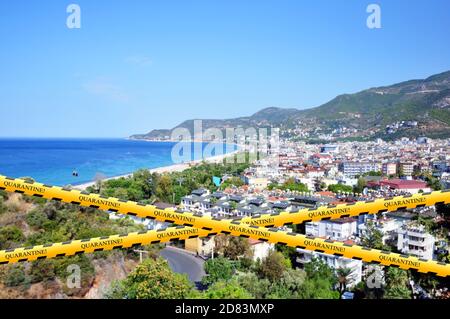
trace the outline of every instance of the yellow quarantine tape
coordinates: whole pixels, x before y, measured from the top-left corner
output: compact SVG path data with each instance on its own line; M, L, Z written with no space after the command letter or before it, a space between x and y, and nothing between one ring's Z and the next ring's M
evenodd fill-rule
M65 190L59 187L54 187L18 179L0 177L0 189L7 190L34 196L112 211L130 215L156 219L161 221L192 226L200 229L185 227L184 232L193 229L197 231L205 230L202 236L214 233L224 233L236 236L250 237L256 239L340 256L388 265L398 266L403 269L412 268L424 273L434 273L440 276L450 276L450 265L434 261L427 261L413 257L386 252L322 239L313 239L302 235L278 231L274 228L262 228L255 225L248 225L239 221L223 220L199 214L176 212L172 209L161 210L152 205L142 205L138 203L110 198L104 198L96 194L89 194L73 190ZM420 206L431 202L435 204L439 202L444 203L449 203L450 192L445 191L420 195L425 198L415 196L396 198L388 205L381 205L387 209L396 204L397 209L409 205ZM136 239L134 244L145 243L150 241L137 241L136 236L154 236L151 231L144 234L131 234L130 241ZM275 224L281 216L301 214L300 212L271 215ZM167 236L167 241L171 238L184 239L175 233L175 237ZM36 247L28 249L23 248L19 253L30 251ZM373 200L372 204L382 204L386 200L382 199L382 203ZM64 244L80 244L80 240ZM60 249L63 244L56 244L56 249ZM365 212L375 212L366 207ZM358 204L344 206L355 207L359 206ZM379 206L371 208L380 211ZM102 239L92 239L96 242ZM258 219L249 218L249 221ZM16 261L20 261L20 255Z
M434 274L441 277L450 276L450 264L429 260L423 260L416 257L409 256L351 245L340 242L316 238L310 238L300 234L284 232L274 228L269 229L260 227L243 225L236 222L226 221L222 233L265 241L318 252L360 260L365 262L398 267L402 269L412 269L422 273ZM131 248L138 246L191 238L211 236L217 233L191 227L179 226L156 231L151 231L121 235L116 235L83 240L77 240L60 243L13 249L0 251L0 265L5 264L74 255L114 249Z
M214 218L207 214L185 212L172 208L160 209L153 205L145 205L130 201L124 201L114 198L103 197L97 194L91 194L74 190L70 190L55 186L51 186L29 181L0 176L0 189L12 192L17 192L32 196L36 196L51 200L55 200L129 215L183 225L197 227L217 231L220 227L221 218ZM440 203L450 203L450 190L404 196L400 196L388 199L382 198L369 201L318 207L309 209L302 209L296 212L282 212L274 214L264 214L259 216L247 217L237 219L240 223L268 227L280 227L286 225L346 217L352 217L364 214L376 214L382 212L414 208L424 206L430 206Z

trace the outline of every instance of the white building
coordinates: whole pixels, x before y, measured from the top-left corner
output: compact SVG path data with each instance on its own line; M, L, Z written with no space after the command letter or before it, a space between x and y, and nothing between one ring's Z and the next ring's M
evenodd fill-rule
M357 175L361 175L368 172L375 171L377 172L381 170L381 166L380 163L367 161L368 162L353 162L347 161L340 164L340 170L342 171L345 176L353 177Z
M192 191L190 195L185 196L181 198L181 206L185 208L190 211L196 211L201 210L200 203L205 201L209 196L209 191L205 189L198 189L193 191Z
M305 224L305 231L306 235L310 236L319 237L325 237L333 240L337 240L341 241L346 240L352 237L357 235L357 220L350 218L341 218L337 219L317 222L309 222Z
M339 256L329 255L324 253L320 253L316 252L297 248L298 257L297 258L297 262L303 264L310 262L314 258L320 259L326 263L330 267L335 270L341 268L347 268L351 270L348 280L347 287L350 288L358 284L362 279L362 260L357 260L351 259Z
M414 255L420 258L427 259L432 259L433 257L435 239L434 236L426 232L423 225L412 224L408 225L405 225L398 230L398 236L397 249L405 254L409 254Z
M255 261L255 263L258 259L261 261L267 257L270 251L274 250L274 244L262 241L252 239L248 239L249 241L250 247L252 251L253 255L253 261Z
M329 144L325 144L325 145L321 147L320 151L322 152L320 153L334 153L339 151L339 146L337 145Z
M397 219L389 218L384 217L384 218L374 220L374 225L377 230L381 232L383 236L382 238L383 244L388 244L389 242L394 243L397 241L397 233L403 224L403 222ZM367 224L363 223L358 226L358 236L361 238L365 237L367 233Z
M124 219L128 218L134 222L135 224L139 224L145 226L147 230L158 230L167 227L168 223L158 221L150 219L138 217L136 216L130 216L114 213L109 213L109 219L113 220Z
M267 177L251 176L245 176L244 179L245 184L249 185L251 187L255 188L266 189L270 182L268 178Z

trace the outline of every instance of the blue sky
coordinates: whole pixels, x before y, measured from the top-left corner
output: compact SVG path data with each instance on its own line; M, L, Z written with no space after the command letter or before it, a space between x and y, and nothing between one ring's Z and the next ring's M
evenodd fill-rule
M122 137L159 128L172 127L185 119L198 118L226 118L249 115L265 107L273 106L303 108L317 106L343 93L351 93L368 88L431 75L450 70L450 2L446 0L416 1L390 0L384 1L280 0L210 0L206 1L136 0L57 0L6 0L0 2L0 113L2 118L0 137ZM380 4L382 11L382 29L368 29L366 7L372 3ZM71 2L81 6L81 29L67 29L66 24L66 8Z

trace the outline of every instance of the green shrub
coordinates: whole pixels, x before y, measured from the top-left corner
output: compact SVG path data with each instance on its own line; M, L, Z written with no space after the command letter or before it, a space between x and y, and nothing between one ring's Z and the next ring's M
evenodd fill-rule
M39 208L32 210L26 217L26 221L29 226L37 228L42 228L44 224L49 221L48 220L47 215L43 212L41 208Z
M26 275L25 271L22 265L14 265L8 269L5 275L4 282L5 285L9 287L15 287L27 283L28 279Z
M30 281L33 283L44 281L47 281L55 279L55 272L54 261L52 260L39 260L31 263L30 272L29 270Z
M16 226L5 226L7 227L0 228L0 249L7 249L19 246L24 240L25 238L21 230Z
M7 208L5 204L4 205L4 201L3 197L0 196L0 215L6 212L7 210Z

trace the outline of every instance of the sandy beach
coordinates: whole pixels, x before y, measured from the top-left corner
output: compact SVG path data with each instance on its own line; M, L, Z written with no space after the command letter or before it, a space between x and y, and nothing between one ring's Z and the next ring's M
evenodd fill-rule
M150 169L147 169L152 173L156 173L160 174L165 173L180 172L191 167L204 162L213 163L217 163L222 162L224 158L235 155L241 151L239 149L233 152L221 155L215 156L200 160L194 160L189 162L177 164ZM88 187L95 185L95 181L90 182L76 185L73 185L73 188L81 190L85 190ZM104 179L103 181L111 180L121 178L131 177L134 174L132 173L116 176Z

